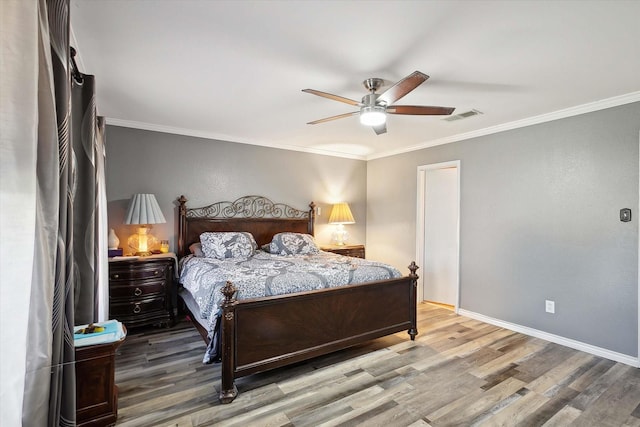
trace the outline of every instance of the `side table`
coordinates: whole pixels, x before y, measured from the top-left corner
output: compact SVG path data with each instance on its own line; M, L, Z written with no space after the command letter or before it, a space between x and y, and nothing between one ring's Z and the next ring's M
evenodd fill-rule
M93 427L114 425L117 418L117 399L118 391L115 382L115 356L117 348L123 343L125 337L115 342L77 347L75 351L76 395L76 419L78 427Z

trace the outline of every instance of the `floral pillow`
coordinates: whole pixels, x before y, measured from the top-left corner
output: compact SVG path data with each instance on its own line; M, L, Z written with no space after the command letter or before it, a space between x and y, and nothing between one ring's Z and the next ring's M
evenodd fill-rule
M274 236L270 244L270 253L279 255L316 254L320 252L313 237L309 234L295 233L279 233Z
M203 252L205 257L218 259L235 258L247 258L253 255L257 247L257 244L251 233L245 232L205 232L200 235L200 240Z

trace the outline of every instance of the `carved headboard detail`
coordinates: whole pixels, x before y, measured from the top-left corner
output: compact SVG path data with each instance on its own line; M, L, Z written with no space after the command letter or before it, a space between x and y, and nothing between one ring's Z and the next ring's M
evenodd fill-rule
M274 203L270 199L260 196L245 196L232 201L223 201L197 208L188 208L186 204L187 200L183 194L178 199L179 204L178 257L182 257L188 254L190 245L199 241L200 234L206 231L246 231L252 233L258 245L268 244L276 233L287 231L314 234L315 208L315 203L311 202L308 210L300 210L283 203Z

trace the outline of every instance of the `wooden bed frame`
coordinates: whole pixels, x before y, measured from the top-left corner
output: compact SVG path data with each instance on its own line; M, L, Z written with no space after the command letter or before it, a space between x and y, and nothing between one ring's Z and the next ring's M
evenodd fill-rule
M218 397L222 403L232 403L238 392L234 382L236 378L284 366L339 350L391 334L406 330L413 341L418 333L416 317L417 264L411 262L409 275L401 278L298 293L237 301L234 297L236 289L229 281L223 289L225 297L222 307L221 330L221 389ZM199 242L200 233L207 231L246 231L252 233L259 246L270 242L276 233L285 231L314 234L315 204L311 202L308 211L299 210L284 204L275 203L261 196L246 196L231 202L220 202L199 208L187 208L185 196L179 196L179 209L178 258L188 255L190 244ZM208 344L207 329L194 321L196 327Z

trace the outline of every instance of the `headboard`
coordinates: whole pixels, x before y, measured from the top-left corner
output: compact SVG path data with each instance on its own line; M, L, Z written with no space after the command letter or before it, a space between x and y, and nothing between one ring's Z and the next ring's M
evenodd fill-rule
M178 257L180 258L189 254L189 245L200 241L200 234L207 231L242 231L251 232L259 246L271 242L273 236L280 232L293 232L314 234L315 208L315 202L310 202L308 210L300 210L282 203L275 203L263 196L244 196L232 202L226 201L217 202L200 208L188 208L186 204L187 200L184 195L178 197L179 207L178 242Z

